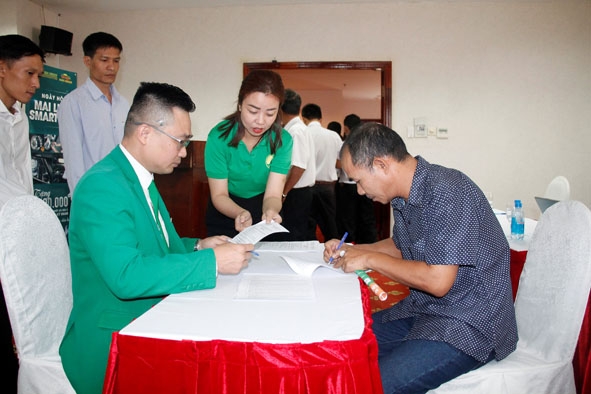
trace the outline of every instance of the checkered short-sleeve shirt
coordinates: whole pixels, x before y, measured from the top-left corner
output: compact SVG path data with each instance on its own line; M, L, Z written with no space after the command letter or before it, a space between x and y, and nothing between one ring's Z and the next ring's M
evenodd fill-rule
M480 361L485 361L493 350L497 360L503 359L515 349L517 340L517 331L509 271L509 245L500 225L483 193L474 182L464 174L456 170L430 164L418 155L418 163L412 184L409 199L396 198L391 201L395 221L393 240L402 253L403 258L409 260L424 261L428 264L451 264L459 266L456 282L445 296L439 298L418 290L411 289L409 296L389 310L383 319L388 320L415 317L415 323L407 338L444 341Z

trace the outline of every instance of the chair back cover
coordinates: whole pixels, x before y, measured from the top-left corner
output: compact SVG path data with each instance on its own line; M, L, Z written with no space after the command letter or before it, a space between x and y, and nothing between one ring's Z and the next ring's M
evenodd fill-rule
M548 185L544 194L545 198L561 201L570 199L570 186L569 182L567 178L563 176L556 176Z
M36 196L27 195L14 198L5 203L0 212L0 279L4 293L19 359L19 372L18 381L19 393L74 393L65 375L58 352L72 306L71 276L68 245L61 223L51 208L43 201Z
M548 208L541 218L532 237L516 295L515 306L519 338L516 350L504 359L497 362L493 360L481 367L459 376L431 391L427 394L502 394L525 393L548 394L576 394L572 361L585 312L591 284L591 211L579 201L561 201Z
M532 237L523 271L520 278L515 304L519 336L519 346L538 353L548 362L564 360L572 360L585 311L591 284L591 213L585 205L578 201L561 201L548 208L540 220Z

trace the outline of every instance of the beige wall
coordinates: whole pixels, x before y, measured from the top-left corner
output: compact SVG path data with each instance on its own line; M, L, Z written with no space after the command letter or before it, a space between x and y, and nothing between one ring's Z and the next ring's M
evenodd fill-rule
M16 8L17 4L15 0L0 0L0 35L13 34L17 33Z
M522 198L528 216L537 217L539 213L533 197L543 193L548 182L556 175L565 175L571 181L572 197L591 206L590 160L591 90L591 0L489 1L460 1L398 1L376 4L223 7L106 13L85 13L52 9L46 22L74 32L73 57L51 55L48 64L79 72L79 82L87 77L81 58L81 42L88 33L101 30L113 33L124 43L123 60L117 86L130 101L140 81L160 81L180 85L194 98L198 108L193 117L195 138L203 140L211 127L234 108L244 62L283 61L393 61L393 93L392 126L405 138L410 152L424 156L427 160L463 170L484 189L493 192L496 206L503 209L507 200ZM425 118L429 127L448 127L449 139L407 138L407 129L417 117ZM36 27L44 22L33 12L29 12L30 26Z

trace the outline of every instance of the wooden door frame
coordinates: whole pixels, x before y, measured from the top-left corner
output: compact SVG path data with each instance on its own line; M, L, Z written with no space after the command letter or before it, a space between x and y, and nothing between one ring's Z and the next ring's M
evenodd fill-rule
M271 62L243 63L243 76L245 76L251 71L257 69L295 70L296 69L311 69L328 70L332 69L345 70L373 70L380 71L381 75L381 123L391 128L392 94L392 61L352 61L330 62L280 62L275 61Z
M381 118L379 122L391 128L392 94L392 61L353 61L331 62L281 62L273 61L271 62L249 63L243 63L243 76L246 76L250 71L258 69L283 70L309 69L326 70L375 70L381 72ZM390 237L391 230L390 217L391 219L390 204L374 203L374 209L376 217L376 224L378 236L378 240L384 239Z

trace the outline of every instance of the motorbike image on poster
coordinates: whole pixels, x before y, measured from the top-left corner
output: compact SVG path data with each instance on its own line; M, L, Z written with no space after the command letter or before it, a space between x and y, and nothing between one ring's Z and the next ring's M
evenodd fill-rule
M26 111L29 122L32 169L35 195L45 201L54 211L60 220L66 232L69 224L69 211L70 199L68 186L66 181L63 177L64 173L64 164L57 117L57 111L60 103L67 94L77 87L77 78L76 73L59 69L46 65L40 81L40 87L26 106Z

